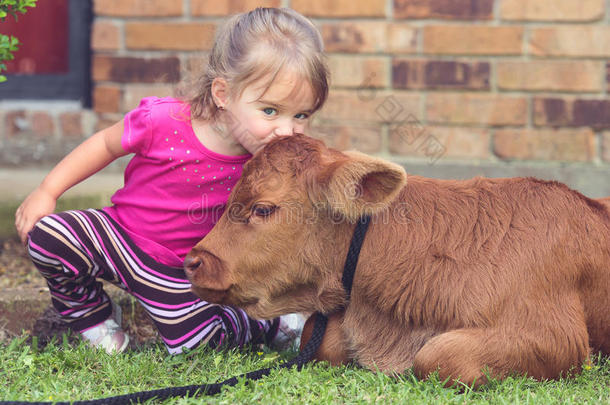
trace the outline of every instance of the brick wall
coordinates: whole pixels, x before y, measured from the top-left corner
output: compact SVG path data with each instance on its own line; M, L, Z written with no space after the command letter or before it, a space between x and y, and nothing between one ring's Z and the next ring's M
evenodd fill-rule
M0 112L5 153L18 142L14 139L32 139L40 144L60 144L65 146L45 149L48 155L23 152L33 162L55 159L76 140L121 118L124 113L137 105L140 98L149 95L169 95L186 72L197 68L211 45L215 29L226 15L260 6L289 6L312 18L323 34L332 74L332 87L328 103L315 120L316 131L328 144L343 149L352 148L398 161L424 174L454 177L457 173L495 175L532 174L558 178L576 187L600 176L594 186L601 194L610 194L610 1L602 0L264 0L94 0L95 18L92 31L93 110L47 111L43 109L1 107ZM4 165L19 160L14 153L3 157Z

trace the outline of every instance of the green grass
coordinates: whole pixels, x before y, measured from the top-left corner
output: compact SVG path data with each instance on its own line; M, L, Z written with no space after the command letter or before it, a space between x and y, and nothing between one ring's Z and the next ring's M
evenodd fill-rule
M292 357L293 353L278 354L274 352L251 350L217 352L202 348L177 356L170 356L160 344L113 356L89 348L83 344L72 346L65 342L55 342L41 349L26 343L25 337L0 345L0 400L55 401L84 400L131 393L137 391L218 381L249 371L276 364L280 359ZM259 381L247 383L241 381L237 386L226 388L217 396L167 400L162 403L181 404L210 403L216 404L251 403L326 403L333 404L354 403L491 404L610 404L610 358L597 358L592 367L574 378L555 381L539 382L524 378L509 378L503 381L494 381L479 391L447 389L434 377L427 381L419 381L410 374L395 378L353 367L329 367L324 364L309 364L300 373L294 369L276 371Z

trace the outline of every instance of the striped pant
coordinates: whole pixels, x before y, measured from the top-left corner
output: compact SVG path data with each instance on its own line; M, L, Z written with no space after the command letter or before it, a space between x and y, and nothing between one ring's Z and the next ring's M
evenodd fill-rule
M259 321L251 319L240 309L208 303L200 299L191 292L189 283L182 268L171 267L157 262L135 245L119 224L103 211L91 209L84 211L68 211L43 217L29 234L28 250L34 264L46 279L50 290L53 305L73 330L84 331L103 322L111 316L112 305L99 280L103 279L114 284L133 295L143 306L156 326L170 353L180 353L183 348L192 348L203 342L212 347L223 345L231 347L268 342L277 332L279 321Z

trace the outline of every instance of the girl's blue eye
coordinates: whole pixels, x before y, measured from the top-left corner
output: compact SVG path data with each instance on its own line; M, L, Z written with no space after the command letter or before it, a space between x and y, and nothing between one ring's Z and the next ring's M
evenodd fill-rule
M300 119L306 119L310 116L308 114L304 113L300 113L296 115L295 118Z
M277 112L278 111L274 108L268 107L262 110L264 113L265 114L269 116L275 115Z

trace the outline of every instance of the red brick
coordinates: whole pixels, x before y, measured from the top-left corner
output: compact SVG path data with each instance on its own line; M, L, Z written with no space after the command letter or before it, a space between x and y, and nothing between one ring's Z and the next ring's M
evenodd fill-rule
M191 0L191 14L194 16L222 16L249 11L257 7L281 7L281 0L226 0L222 1L214 0Z
M94 81L110 81L122 83L154 83L163 82L168 83L180 81L180 62L177 57L173 57L149 59L145 59L133 57L116 57L100 55L96 55L93 59L93 68L92 73Z
M491 94L469 93L430 93L427 97L426 109L428 122L443 124L471 124L487 126L518 125L524 125L527 121L527 102L524 97L508 96Z
M81 113L79 112L64 112L59 115L60 128L62 136L67 137L82 137L86 134L83 133Z
M478 128L448 127L426 127L415 123L407 128L396 128L390 130L390 152L396 154L409 156L426 157L426 146L433 142L437 145L438 154L442 153L442 157L461 159L488 159L491 155L489 147L490 141L490 131Z
M55 123L52 115L45 111L36 111L12 110L0 115L3 119L4 125L3 135L10 137L30 137L33 135L37 137L52 137L55 133Z
M494 0L394 0L394 18L425 19L449 19L472 20L476 19L483 20L488 20L492 18Z
M407 89L459 89L482 90L489 89L490 67L488 62L435 61L421 60L395 59L392 64L392 84L393 88Z
M494 152L502 159L537 160L576 161L587 162L592 160L596 154L595 143L595 135L590 129L570 130L563 129L559 130L497 130L494 136Z
M183 14L182 1L154 0L94 0L94 12L96 16L129 17L151 17L180 16Z
M498 88L504 90L554 91L595 92L603 91L600 79L603 73L603 62L585 61L535 61L499 61L496 70Z
M114 22L95 21L92 28L91 47L92 49L97 51L118 50L120 47L120 29Z
M385 87L389 86L388 67L389 62L386 58L378 57L346 56L344 55L330 55L328 59L329 68L331 75L331 83L333 87L359 87L363 86L372 87Z
M52 117L49 113L42 111L36 111L31 113L31 127L33 134L42 137L49 137L54 135L55 131L55 125Z
M316 17L323 17L327 18L334 17L386 17L386 0L336 0L332 1L324 0L292 0L290 6L297 11L305 15Z
M387 26L387 30L388 52L395 54L416 53L417 49L418 38L421 36L421 32L418 28L401 23L389 23Z
M377 153L381 151L382 140L382 132L380 126L352 125L341 125L319 124L312 125L311 135L316 138L322 140L329 146L341 150L357 150L364 153Z
M557 127L564 126L568 126L572 120L571 113L571 100L569 100L558 98L534 98L534 123L538 126L553 126Z
M373 53L387 52L398 53L416 53L418 29L404 24L388 23L384 21L346 21L344 22L334 22L324 23L320 25L320 31L324 41L326 52Z
M538 56L557 56L580 57L610 57L610 27L606 25L600 26L570 25L572 26L560 26L533 28L529 42L529 53Z
M359 122L399 122L405 119L410 114L418 114L420 110L420 103L422 96L418 94L395 91L392 92L383 90L367 88L364 87L357 90L339 90L331 91L327 102L318 115L320 119L336 121Z
M208 50L212 48L216 26L217 25L209 23L169 23L147 22L131 22L126 24L125 33L125 40L127 49L142 50L180 50L185 51Z
M604 0L581 0L577 1L571 0L502 0L500 7L500 15L502 19L507 20L534 21L557 21L561 22L570 21L591 21L598 20L604 16Z
M99 114L94 129L95 132L98 132L111 126L118 122L123 118L123 114Z
M424 41L424 53L429 54L453 54L476 55L520 55L522 52L522 40L524 33L523 27L513 26L490 26L468 25L447 25L441 26L435 25L424 27L423 31Z
M368 22L339 22L325 23L321 24L319 28L323 38L326 52L384 52L387 48L387 26L385 22Z
M585 99L551 98L536 98L534 101L534 121L536 126L548 126L559 127L563 126L572 127L589 127L597 129L601 129L610 128L610 100L604 99Z
M99 113L114 113L120 111L120 104L122 93L121 88L117 86L109 86L99 85L101 86L96 86L93 92L93 110Z
M4 118L6 131L6 134L10 137L29 131L29 123L26 118L24 110L16 110L14 111L9 111L5 114Z
M149 84L147 85L137 84L135 85L128 85L124 87L123 96L123 112L130 111L138 106L142 98L151 96L164 97L173 95L173 86L157 84Z
M602 128L610 128L610 100L606 99L601 100L575 100L572 109L572 125L577 126L589 126L597 129Z

